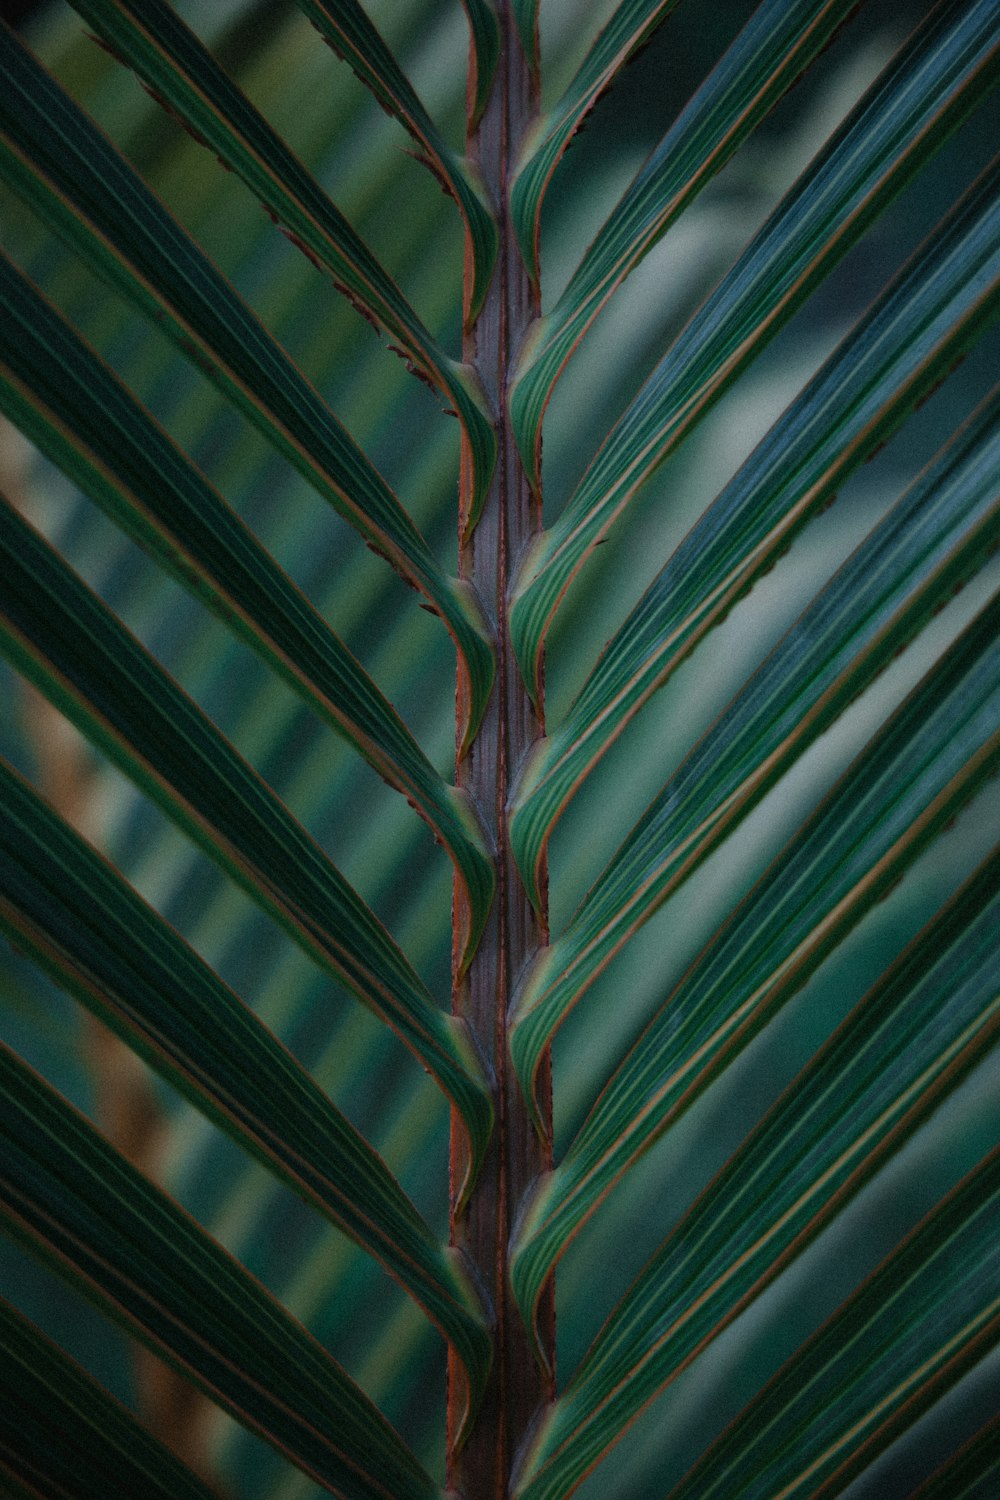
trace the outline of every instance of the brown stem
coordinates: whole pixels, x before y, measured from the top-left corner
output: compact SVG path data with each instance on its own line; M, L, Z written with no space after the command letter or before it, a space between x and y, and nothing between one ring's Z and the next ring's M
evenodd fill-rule
M521 51L507 0L497 3L503 40L497 79L483 119L468 137L468 154L477 161L499 211L500 244L497 267L483 310L464 343L464 358L475 367L498 416L499 458L486 505L472 538L462 549L459 573L473 583L495 631L498 677L478 736L458 767L458 783L470 792L496 850L498 890L490 920L465 981L455 989L454 1011L467 1019L495 1073L497 1128L483 1170L463 1214L453 1217L452 1237L474 1266L495 1315L496 1353L486 1397L464 1448L456 1455L452 1441L460 1414L457 1371L453 1373L449 1420L449 1484L471 1500L504 1500L519 1449L544 1403L552 1399L552 1379L537 1364L511 1293L508 1272L508 1244L519 1203L536 1177L551 1166L551 1149L535 1132L509 1062L507 1017L518 976L547 937L546 926L529 904L509 848L506 803L519 763L543 730L526 691L509 644L506 622L507 585L519 554L541 527L541 513L520 461L507 414L507 381L521 338L539 310L507 215L508 186L519 143L538 106L531 71ZM551 1286L543 1301L540 1322L554 1369L554 1302ZM463 1148L460 1130L454 1129L453 1152L456 1162Z

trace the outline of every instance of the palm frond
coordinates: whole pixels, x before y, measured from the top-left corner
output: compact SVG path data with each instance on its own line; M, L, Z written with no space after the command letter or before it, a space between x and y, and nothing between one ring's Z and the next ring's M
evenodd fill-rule
M834 0L773 0L717 14L663 0L233 0L71 0L24 29L0 31L0 170L4 199L0 408L19 429L0 462L0 885L2 1126L0 1487L18 1496L142 1494L258 1500L506 1494L532 1499L843 1493L983 1497L995 1488L997 1156L985 1084L995 1060L998 712L1000 169L995 159L997 0L911 0L891 17Z

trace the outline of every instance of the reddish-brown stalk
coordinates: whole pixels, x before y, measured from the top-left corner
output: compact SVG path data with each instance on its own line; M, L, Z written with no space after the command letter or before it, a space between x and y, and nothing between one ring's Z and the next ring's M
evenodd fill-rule
M455 1011L467 1019L495 1073L497 1128L483 1169L463 1213L453 1216L452 1235L475 1269L495 1320L496 1352L486 1396L464 1448L456 1454L452 1445L463 1402L458 1370L452 1369L449 1411L449 1485L470 1500L504 1500L517 1455L542 1406L552 1398L551 1375L543 1372L534 1356L509 1288L508 1243L519 1205L534 1179L551 1165L549 1148L537 1136L509 1063L508 1012L518 976L547 937L545 924L531 907L513 861L507 831L507 801L518 765L542 731L511 651L506 626L506 596L517 558L541 525L540 509L521 464L507 415L507 388L518 346L538 307L507 212L509 182L521 139L538 107L534 79L519 43L508 0L497 3L502 39L497 77L483 118L468 134L468 154L477 161L497 207L500 237L497 265L482 312L464 342L464 358L475 367L497 414L499 456L489 495L474 534L461 552L460 573L475 586L495 633L497 679L479 734L458 767L458 782L471 793L496 850L498 889L490 920L468 974L455 990ZM543 1303L540 1324L554 1368L554 1304L551 1288ZM460 1129L454 1129L453 1154L463 1151ZM459 1180L461 1161L453 1161L453 1181Z

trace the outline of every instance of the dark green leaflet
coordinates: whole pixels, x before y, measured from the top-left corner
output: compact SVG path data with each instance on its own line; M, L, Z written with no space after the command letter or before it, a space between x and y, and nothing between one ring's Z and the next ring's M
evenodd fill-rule
M495 75L500 45L499 30L496 14L489 0L462 0L470 27L472 43L470 61L473 97L475 101L473 120L478 120L486 104Z
M546 189L564 151L601 94L609 88L617 73L673 9L678 0L624 0L599 34L560 101L536 123L523 152L524 158L511 188L511 211L525 261L534 282L539 281L539 235L541 208ZM527 46L536 47L537 3L524 6L517 14Z
M43 1495L49 1500L177 1500L218 1500L214 1492L143 1428L133 1416L7 1303L0 1301L0 1482L11 1485L14 1494Z
M229 507L116 378L8 261L0 261L0 304L5 312L0 337L0 406L93 499L220 616L411 801L443 839L469 892L469 919L464 948L467 956L474 947L492 897L493 873L471 810L458 792L443 781L371 679Z
M913 1500L992 1500L996 1493L1000 1479L1000 1416L984 1427L948 1461L914 1492Z
M719 1500L731 1494L735 1475L746 1500L764 1500L778 1493L827 1500L838 1493L1000 1339L1000 1260L996 1253L1000 1183L1000 1152L993 1152L954 1190L775 1376L683 1482L671 1492L671 1500Z
M786 321L805 298L982 97L1000 73L1000 51L993 0L948 0L928 19L842 125L717 288L690 321L604 443L561 515L525 560L516 584L511 616L512 637L528 681L534 683L545 634L561 596L590 551L646 479Z
M830 501L847 475L861 465L870 451L872 427L884 433L913 409L915 382L923 382L919 362L893 359L888 349L864 351L865 325L856 344L847 344L800 396L695 527L610 641L565 717L524 768L515 797L511 836L518 860L535 889L540 862L554 824L591 769L649 697L724 618L739 594L787 548L798 527ZM957 542L965 500L973 505L969 526L976 528L979 502L990 503L997 409L995 397L940 463L961 463L967 442L984 444L983 453L973 452L965 478L928 475L911 494L906 506L955 506L954 522L942 517L944 535ZM943 342L934 367L947 369L951 338ZM851 584L861 610L867 609L861 577ZM969 569L983 551L970 534ZM939 477L948 489L939 501L929 494ZM908 538L900 538L899 567L905 570ZM965 320L965 334L978 332L976 316ZM948 583L941 583L941 600L947 597ZM712 779L723 769L715 764Z
M538 40L538 16L540 0L511 0L511 7L518 29L520 39L526 55L537 73L540 63Z
M830 40L852 9L851 0L765 0L641 169L591 243L557 304L538 322L523 353L510 405L524 462L539 483L541 424L548 401L564 367L600 309L632 270ZM557 126L522 170L516 185L524 196L513 201L520 231L527 245L538 231L531 221L553 166L564 146L563 131ZM639 5L637 40L641 39L650 5ZM590 84L599 85L600 73Z
M988 605L898 709L838 783L684 979L684 1007L666 1004L616 1071L614 1087L603 1094L577 1141L580 1151L592 1149L596 1135L625 1152L626 1117L618 1115L619 1100L646 1101L636 1123L649 1130L654 1107L663 1114L686 1090L681 1068L689 1036L705 1077L715 1069L711 1059L726 1046L742 1006L759 997L763 1019L767 997L797 953L793 973L800 974L806 952L815 967L832 943L834 932L848 930L884 887L887 865L901 860L904 868L947 820L942 805L963 806L995 768L1000 744L993 720L1000 692L1000 644L990 635L1000 627L1000 600ZM541 964L522 992L511 1047L524 1086L533 1086L540 1049L568 1004L576 1003L582 984L616 948L612 928L588 937L574 933L572 963ZM699 854L687 859L689 838L681 828L658 855L660 898L682 881ZM605 883L613 891L620 877L614 862ZM840 915L828 931L825 916L837 910Z
M6 29L0 29L0 69L5 83L0 99L0 175L102 275L153 318L361 535L424 593L451 631L469 678L471 729L479 720L493 679L492 653L467 586L446 578L395 495L279 345L111 143Z
M537 1217L529 1211L512 1273L520 1303L529 1312L547 1271L563 1249L566 1235L601 1197L621 1169L676 1120L804 982L995 771L1000 763L1000 735L990 735L996 712L1000 655L989 633L996 632L1000 611L995 604L981 615L857 760L710 944L653 1017L596 1102L554 1181L540 1188ZM573 1202L576 1173L584 1186L578 1201ZM563 1210L561 1242L552 1233Z
M463 216L472 256L473 282L465 321L471 323L481 308L492 274L498 242L495 220L473 162L458 160L446 145L389 49L356 0L297 0L322 37L350 64L359 78L389 112L395 115L418 143L423 158L458 205ZM489 34L482 13L468 12L476 25L474 35L477 43L488 45ZM476 88L488 88L490 71L488 52L484 62L483 82Z
M146 650L10 506L0 500L0 650L130 775L327 970L393 1026L453 1099L469 1129L473 1169L478 1165L490 1136L492 1113L478 1064L457 1024L443 1013L380 923L264 782Z
M476 481L473 516L485 495L496 454L496 439L482 393L475 388L470 371L440 350L405 298L322 189L164 0L143 0L139 7L130 0L74 0L74 6L116 53L134 69L153 92L246 183L293 241L334 276L345 292L397 341L414 367L447 397L464 427Z
M669 1236L615 1310L547 1420L528 1470L552 1470L537 1494L566 1493L560 1487L607 1445L636 1413L803 1251L1000 1040L1000 998L995 969L995 935L1000 917L1000 852L992 855L883 976L785 1092Z
M988 555L996 540L1000 481L1000 397L993 398L835 576L690 757L673 785L675 798L685 783L705 797L703 808L724 805L743 811L798 752L892 660L910 637ZM561 1254L571 1233L592 1212L625 1165L651 1144L669 1117L647 1095L635 1101L626 1092L614 1113L617 1127L628 1130L628 1138L615 1141L607 1128L601 1138L608 1154L587 1146L588 1125L544 1186L524 1227L519 1260L538 1266ZM674 818L680 820L684 794L673 803ZM637 1101L643 1105L632 1120L630 1110Z
M0 850L0 927L79 999L110 1024L208 1115L391 1270L448 1336L468 1368L474 1393L478 1392L490 1362L490 1342L471 1293L453 1264L379 1157L287 1051L240 1000L129 885L0 761ZM437 1037L424 1035L424 1047L433 1052Z
M231 1257L167 1196L127 1163L82 1116L5 1047L0 1047L0 1077L5 1103L0 1131L0 1213L8 1229L195 1381L233 1415L269 1441L291 1461L345 1500L439 1500L440 1491L379 1412L320 1345Z
M724 492L724 500L693 533L692 551L704 558L711 576L694 580L695 601L708 592L722 612L826 496L823 485L828 459L823 443L829 431L862 414L859 439L862 451L871 451L884 433L882 406L889 395L891 425L947 371L962 348L980 335L1000 304L1000 167L994 167L936 235L931 253L920 254L822 370ZM513 1042L522 1078L532 1077L543 1043L629 934L653 912L679 878L716 843L728 824L712 797L702 798L700 746L652 803L570 921L522 985ZM787 517L783 513L783 492L777 473L797 473L798 463L812 467L812 485ZM745 510L743 501L749 493L760 504ZM771 446L776 430L782 441Z

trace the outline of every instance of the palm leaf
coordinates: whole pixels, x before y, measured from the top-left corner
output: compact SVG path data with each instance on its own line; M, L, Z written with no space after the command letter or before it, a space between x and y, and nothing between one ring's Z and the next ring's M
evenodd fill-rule
M133 1045L244 1145L286 1177L295 1189L390 1267L438 1321L467 1364L474 1391L481 1387L490 1352L471 1297L431 1234L376 1155L251 1015L148 908L10 772L0 765L4 799L4 875L0 923L68 989L115 1027L129 1033ZM200 1041L211 1026L220 1034L210 1057ZM356 1196L359 1181L367 1185L363 1202Z
M457 1104L471 1134L473 1163L479 1165L490 1133L491 1113L476 1063L463 1037L439 1010L413 970L357 896L270 791L156 663L38 537L6 506L0 506L0 548L8 565L0 633L6 653L88 733L94 736L259 902L293 932L309 953L397 1029Z
M621 68L667 16L677 0L634 0L619 7L590 49L571 84L547 120L539 121L533 129L538 141L531 140L528 157L512 185L511 204L517 231L528 269L537 283L539 276L539 247L541 208L546 189L561 158L590 110ZM536 7L525 5L518 17L525 44L537 50L534 40L537 23Z
M637 1410L673 1378L809 1244L996 1043L998 1037L996 984L991 962L991 933L995 931L998 860L993 856L879 982L756 1129L649 1264L593 1346L548 1421L527 1464L525 1494L561 1494ZM575 1158L585 1157L593 1138L582 1131Z
M843 681L843 696L826 686L832 679L814 672L816 660L808 644L821 641L826 648L836 642L857 640L839 621L851 617L851 602L864 597L866 609L879 599L875 583L890 555L889 572L900 555L893 543L916 555L929 535L920 525L920 503L941 494L937 487L951 470L952 450L941 465L935 465L854 556L769 659L745 696L741 696L711 737L717 742L752 744L755 761L765 767L778 755L769 744L769 734L780 734L780 719L767 722L765 704L774 702L762 686L780 683L780 700L795 716L796 727L808 734L811 719L803 712L795 694L801 681L816 689L815 705L825 713L857 696L858 684L875 676L908 640L918 619L927 619L937 605L951 595L966 569L953 554L940 576L940 589L932 584L929 597L913 596L911 607L890 618L871 658L863 653L851 660ZM596 1196L595 1142L585 1126L544 1190L549 1210L580 1193L582 1180ZM641 1136L648 1144L666 1118L647 1096L643 1098ZM997 427L992 402L981 414L982 422L966 434L976 447L975 433L991 447L996 445ZM980 497L992 509L999 473L984 472ZM552 1248L562 1251L571 1222L562 1218L559 1228L548 1226ZM744 709L752 726L745 741L729 741L734 724L739 722ZM618 1115L612 1137L619 1152L626 1139L625 1115ZM652 1035L646 1034L643 1047L655 1072L656 1062ZM724 768L728 757L719 749L712 756L713 768ZM983 546L974 528L968 540L973 551ZM602 1106L613 1116L611 1084ZM985 523L986 534L993 536L996 522L992 513ZM610 1162L603 1160L600 1175L603 1184L614 1179L605 1175ZM592 1210L595 1199L588 1196L586 1207L581 1203L580 1214ZM805 973L799 968L791 986L804 983ZM746 793L743 781L738 806L742 812ZM586 1159L592 1164L580 1177L580 1163ZM759 719L752 711L758 706L764 711ZM846 606L842 616L835 606Z
M732 379L756 355L824 274L995 80L998 56L992 7L945 6L916 36L845 122L661 362L638 397L613 429L553 528L543 535L522 568L511 622L519 658L535 682L533 666L553 610L574 573L623 506ZM527 402L527 375L511 400L523 447L533 439L518 406Z
M973 335L1000 295L1000 220L993 173L980 185L987 205L982 218L978 191L943 230L941 239L887 295L790 411L777 442L794 477L792 493L816 509L831 493L823 488L831 463L826 451L811 469L802 448L823 447L823 418L828 415L832 447L844 436L843 407L854 407L861 448L869 450L893 419L880 399L891 391L904 410L914 399L901 353L918 381L931 383L955 360L953 337L961 346L963 325ZM715 804L700 769L691 779L704 802L690 813L683 792L685 773L665 787L589 895L565 933L540 958L537 972L526 980L517 1003L522 1043L514 1046L522 1078L530 1078L552 1028L630 933L657 908L680 867L692 868L698 853L712 847L725 793ZM708 555L708 579L685 558L696 597L717 600L716 620L801 523L796 505L777 527L769 528L768 506L759 503L764 484L779 514L784 494L774 480L773 451L764 442L719 504L722 523L709 511L703 524L714 540ZM756 566L736 570L737 584L724 588L731 578L727 513L734 497L739 518L753 517L736 548L749 544ZM961 283L955 287L946 268L951 259ZM895 344L901 324L908 330L901 343ZM757 504L740 505L749 490ZM982 249L972 248L983 231ZM702 538L689 550L697 556Z
M386 778L415 803L451 850L466 885L469 912L463 954L473 950L491 897L492 879L472 813L444 783L354 659L200 475L113 376L8 261L0 267L0 292L6 316L0 401L50 456L61 458L91 496L166 563L204 601L224 616L328 721L344 732Z
M88 1496L123 1496L140 1492L160 1500L209 1500L213 1492L146 1432L133 1416L6 1303L0 1303L0 1346L3 1350L2 1374L4 1399L0 1419L0 1466L13 1495Z
M891 38L841 0L763 0L740 30L668 1L237 0L232 7L73 0L93 39L62 8L1 46L0 172L4 185L2 408L30 442L8 446L0 507L0 884L4 1213L0 1331L10 1403L0 1419L0 1474L12 1494L229 1494L242 1500L313 1500L314 1496L755 1494L990 1494L998 1457L985 1357L995 1343L996 1138L983 1087L997 1035L996 904L998 393L994 387L1000 227L991 92L999 74L995 0L912 0ZM175 1372L153 1388L108 1317ZM187 1411L180 1459L165 1447L167 1378ZM142 1133L123 1122L133 1053L154 1071L135 1093ZM460 420L450 427L406 364ZM393 360L355 314L387 333Z
M429 166L458 204L464 219L473 260L466 324L472 324L483 306L496 254L497 229L481 183L475 183L471 164L463 165L455 161L392 55L360 6L350 0L300 0L300 4L322 37L342 56L385 108L398 117L416 141ZM485 97L492 71L488 59L492 49L481 8L470 11L477 51L476 88L480 98ZM479 54L485 49L487 56L480 61Z
M108 279L155 319L308 479L359 531L362 536L422 590L449 625L469 673L470 714L474 724L481 717L493 671L489 649L477 627L473 602L445 579L417 529L378 473L277 344L120 155L9 33L0 34L9 86L4 103L5 174L13 186Z
M865 1465L873 1449L885 1445L963 1374L999 1332L995 1258L984 1284L983 1261L989 1261L999 1157L995 1153L962 1183L844 1306L836 1316L774 1379L725 1443L719 1443L676 1494L710 1495L731 1461L749 1495L771 1494L779 1483L788 1493L835 1494ZM765 1444L781 1445L772 1415L780 1405L781 1420L804 1427L809 1438L798 1445L794 1458L761 1463L758 1454ZM902 1330L896 1322L896 1308L905 1300L909 1312ZM983 1296L992 1293L992 1307L983 1308ZM947 1314L941 1317L941 1302L946 1300Z
M495 457L495 439L480 396L467 372L443 355L404 298L339 211L291 155L265 121L219 69L198 40L166 4L143 4L140 14L127 0L99 0L76 7L97 29L114 52L134 67L154 96L177 114L198 141L215 151L231 170L240 174L276 222L304 252L330 271L346 294L398 342L414 367L445 394L462 421L476 478L471 521L478 512ZM476 240L480 280L490 261L491 247L484 208L469 185L459 189L456 174L450 190L462 193L462 204ZM385 82L378 82L379 97L386 98ZM362 65L363 54L353 48L351 55ZM374 77L365 60L366 82Z
M923 1500L949 1495L961 1500L974 1496L986 1496L1000 1468L1000 1422L996 1419L988 1424L929 1479L917 1492Z
M473 117L479 119L485 107L495 75L500 42L499 29L495 12L486 0L463 0L470 27L472 43L470 63L470 90L473 102Z
M291 1459L345 1497L430 1496L439 1493L392 1430L315 1341L171 1202L124 1162L90 1126L5 1048L1 1058L6 1102L4 1151L4 1217L15 1233L28 1239L154 1346L168 1353L235 1413L281 1448Z
M982 186L986 215L978 224L986 233L980 260L964 235L969 224L960 213L893 284L800 395L695 527L609 644L560 728L525 771L511 827L518 859L533 889L548 833L576 783L649 696L789 546L804 522L834 500L841 485L922 401L994 315L995 263L992 243L997 175L991 173ZM976 197L967 204L975 221ZM992 410L983 424L992 430Z

